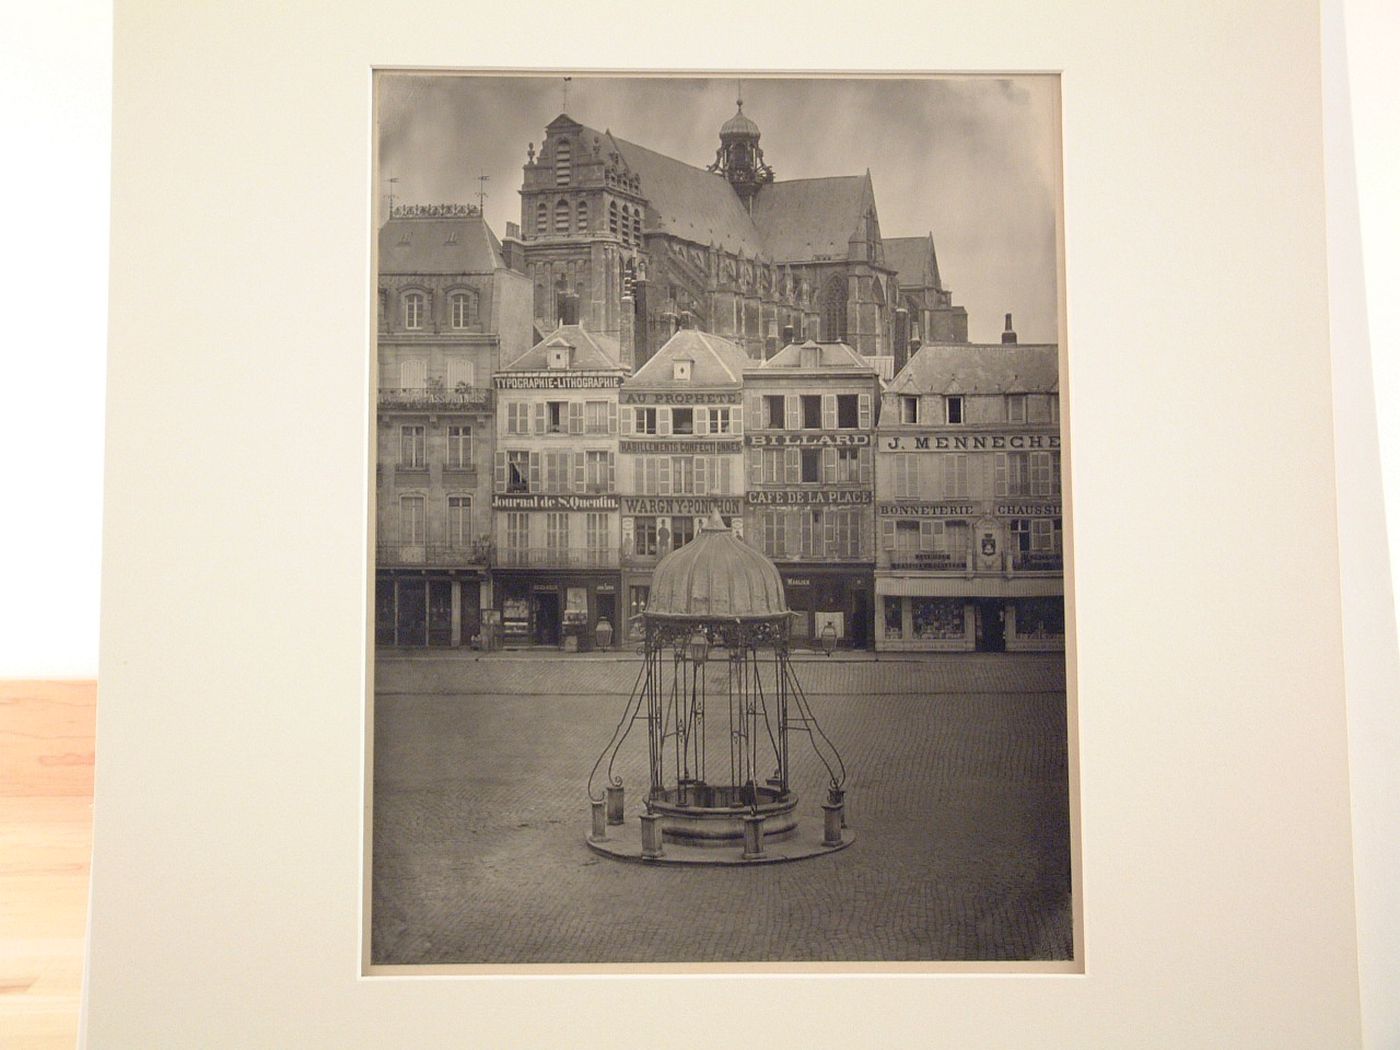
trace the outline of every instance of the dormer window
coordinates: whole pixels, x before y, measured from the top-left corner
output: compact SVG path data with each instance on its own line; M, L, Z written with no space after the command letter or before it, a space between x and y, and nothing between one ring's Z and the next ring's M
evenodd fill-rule
M678 359L673 361L673 380L680 381L689 381L691 377L691 371L692 361L683 359Z
M805 345L800 348L800 367L807 369L812 369L820 367L821 354L820 347L813 345Z
M946 419L947 424L960 424L964 423L963 404L963 397L954 395L945 397Z
M549 369L567 369L571 362L571 348L565 345L557 345L550 348L548 363Z
M1008 422L1017 423L1025 423L1027 418L1026 411L1026 396L1022 394L1011 394L1006 396L1006 412Z
M900 423L905 424L917 424L919 420L919 397L906 395L900 397Z
M403 306L404 328L410 330L417 330L423 327L425 314L426 298L424 293L413 291L405 294L403 298Z

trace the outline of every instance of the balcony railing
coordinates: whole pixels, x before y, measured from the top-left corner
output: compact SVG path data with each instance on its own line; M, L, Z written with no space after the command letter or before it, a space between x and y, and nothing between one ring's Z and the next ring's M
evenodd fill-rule
M488 388L460 386L450 389L438 384L430 384L425 387L380 387L378 394L378 404L385 408L456 410L486 410L492 405L492 390Z
M1012 554L1012 570L1018 572L1063 572L1063 552L1018 552Z
M498 567L545 568L617 568L620 562L617 549L561 548L533 548L503 548L497 551L495 562Z
M881 560L891 569L900 570L919 570L964 573L972 570L973 565L970 553L959 553L932 551L907 551L892 550L882 552Z
M447 567L483 567L490 563L493 544L487 542L475 542L467 544L413 543L380 543L376 550L376 564L381 567L416 566Z

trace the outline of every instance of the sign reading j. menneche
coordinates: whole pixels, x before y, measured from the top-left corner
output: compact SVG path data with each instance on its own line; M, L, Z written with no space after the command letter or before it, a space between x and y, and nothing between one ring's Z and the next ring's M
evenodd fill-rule
M880 448L891 451L920 451L1031 450L1056 451L1060 449L1060 436L1056 434L917 434L881 435Z
M693 439L675 440L624 440L619 442L619 452L623 454L656 454L660 453L683 454L703 454L712 455L737 454L742 451L742 444L737 440L697 440Z
M620 387L622 380L621 375L605 375L555 374L541 373L539 374L518 374L496 375L494 379L496 389L503 390L548 389L604 389Z
M747 502L752 505L852 505L871 504L873 495L869 489L815 489L813 490L751 490L747 492Z
M504 494L498 493L493 495L493 506L498 509L519 510L596 511L609 511L618 509L618 497L614 495L555 495L533 494Z
M749 434L745 436L745 444L754 447L864 447L872 444L872 436L868 433L834 432L808 432L802 433L789 432L770 434Z
M646 497L624 496L620 500L623 514L658 515L702 515L716 510L723 515L736 515L742 513L740 497Z

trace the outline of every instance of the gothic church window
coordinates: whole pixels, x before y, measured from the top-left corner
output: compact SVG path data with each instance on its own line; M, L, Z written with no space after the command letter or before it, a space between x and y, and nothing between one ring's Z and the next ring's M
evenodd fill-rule
M633 216L632 233L634 242L640 245L642 237L641 212L640 207L634 211Z
M847 292L845 279L838 275L832 277L825 286L822 297L821 314L822 339L826 341L840 341L845 339L847 326L846 299Z
M619 225L618 208L616 201L611 201L608 208L609 220L609 231L613 236L617 236L619 231L618 226Z
M621 212L621 237L624 243L630 243L631 217L631 208L627 205L623 205Z

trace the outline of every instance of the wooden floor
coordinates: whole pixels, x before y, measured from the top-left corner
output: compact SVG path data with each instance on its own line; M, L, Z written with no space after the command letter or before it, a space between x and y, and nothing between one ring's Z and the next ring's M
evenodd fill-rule
M76 1044L86 921L91 839L96 683L87 682L0 682L0 1044L7 1050L70 1048Z

